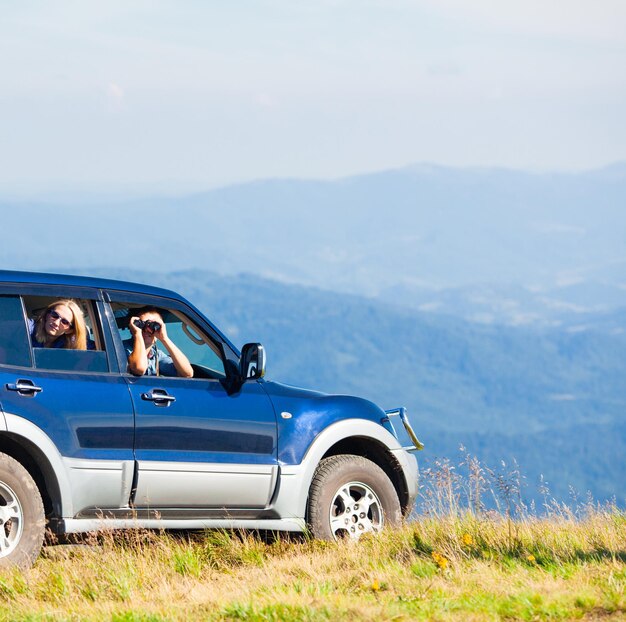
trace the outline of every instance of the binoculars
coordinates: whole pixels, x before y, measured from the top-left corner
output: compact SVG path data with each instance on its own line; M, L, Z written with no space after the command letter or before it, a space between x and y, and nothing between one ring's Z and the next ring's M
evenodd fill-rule
M145 321L138 319L134 321L134 325L138 327L143 330L144 328L148 329L151 333L158 332L161 328L161 323L153 320L147 320Z

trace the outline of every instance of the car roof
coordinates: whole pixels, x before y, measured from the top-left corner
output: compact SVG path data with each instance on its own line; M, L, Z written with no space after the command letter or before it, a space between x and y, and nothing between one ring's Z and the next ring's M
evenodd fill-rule
M0 270L0 283L62 285L126 291L130 292L161 296L181 300L181 296L173 291L161 288L125 281L84 276L49 273L18 271Z

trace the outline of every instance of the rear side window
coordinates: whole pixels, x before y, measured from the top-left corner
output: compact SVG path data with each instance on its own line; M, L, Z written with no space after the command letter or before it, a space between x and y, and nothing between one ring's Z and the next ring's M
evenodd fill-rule
M31 334L28 340L32 342L35 368L50 370L106 373L109 369L106 353L104 349L95 307L93 300L76 298L62 298L58 296L24 296L24 306ZM66 319L75 318L69 332L60 336L46 345L43 341L46 337L45 333L36 334L38 321L40 327L45 326L50 314L56 311L63 313ZM60 321L57 313L56 320L52 320L58 327ZM83 342L83 347L76 346L77 341ZM81 340L75 338L80 332Z
M4 365L25 366L31 366L30 345L20 298L16 296L0 296L0 364Z

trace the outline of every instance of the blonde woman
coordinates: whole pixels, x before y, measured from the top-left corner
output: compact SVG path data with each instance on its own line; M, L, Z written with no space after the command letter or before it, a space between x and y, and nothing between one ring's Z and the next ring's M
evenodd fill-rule
M80 350L93 349L93 342L87 340L87 331L83 313L79 306L72 299L63 299L52 303L42 311L36 320L28 320L32 346L42 348L63 348Z

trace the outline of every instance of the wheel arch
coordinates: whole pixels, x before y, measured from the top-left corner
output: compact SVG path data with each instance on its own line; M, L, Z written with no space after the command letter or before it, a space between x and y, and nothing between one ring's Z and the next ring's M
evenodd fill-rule
M397 493L403 516L407 515L410 510L410 497L407 483L400 464L389 448L379 441L370 437L359 436L345 438L337 442L327 450L321 459L337 455L356 455L366 458L381 468L389 478Z
M52 521L51 527L56 527L56 521L60 521L65 517L72 516L73 505L70 487L62 457L51 439L36 425L20 416L5 412L7 431L0 432L0 450L14 458L23 465L30 474L40 491L48 519Z
M364 419L344 419L330 425L321 432L310 445L301 463L296 465L281 465L281 476L278 494L274 506L279 515L305 521L310 488L316 469L323 458L335 455L346 454L358 455L369 459L380 467L389 477L397 493L401 508L404 514L409 512L416 494L417 478L417 465L415 457L404 451L395 437L378 423Z
M0 436L0 451L10 456L22 465L32 477L40 492L44 506L45 514L48 519L60 518L62 514L61 494L58 480L54 471L44 452L27 438L11 433L3 432Z

